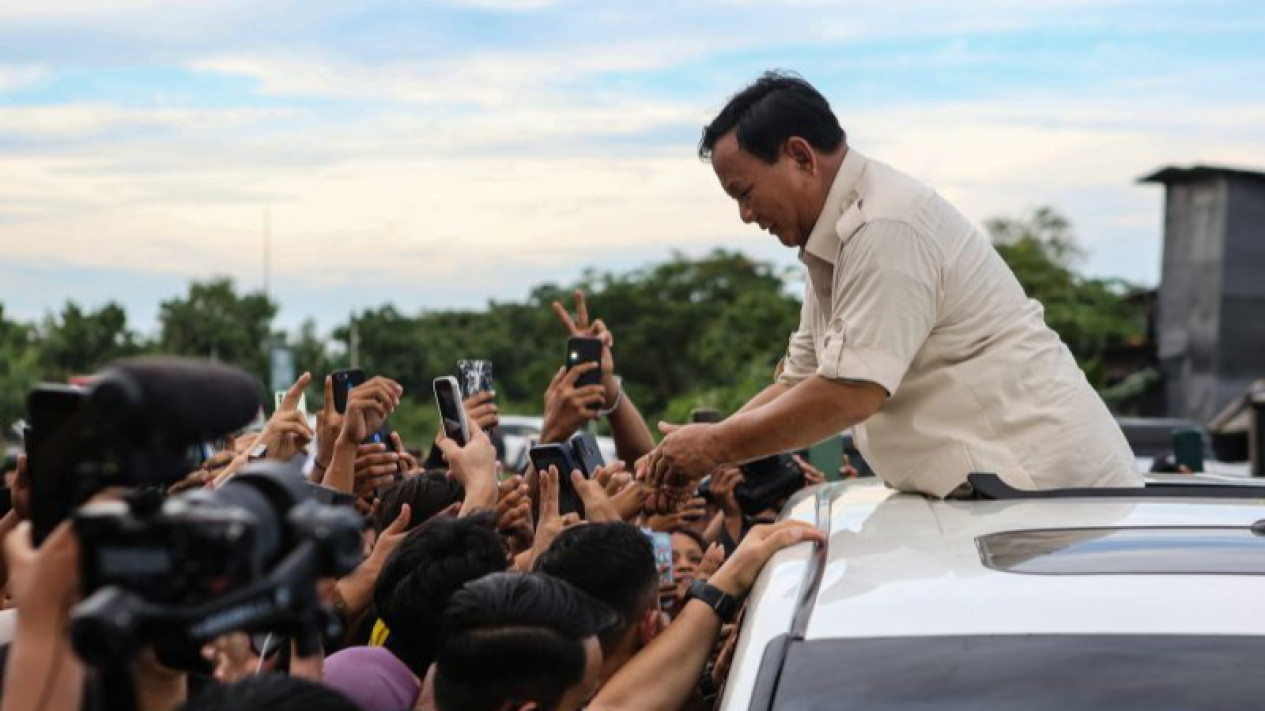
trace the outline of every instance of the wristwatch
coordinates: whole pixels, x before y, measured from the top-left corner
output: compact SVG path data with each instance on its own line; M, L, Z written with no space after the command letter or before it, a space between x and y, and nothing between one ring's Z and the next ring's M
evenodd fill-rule
M685 596L685 600L696 599L708 605L718 616L722 624L727 624L732 621L739 609L739 603L738 598L700 580L693 580L690 585Z

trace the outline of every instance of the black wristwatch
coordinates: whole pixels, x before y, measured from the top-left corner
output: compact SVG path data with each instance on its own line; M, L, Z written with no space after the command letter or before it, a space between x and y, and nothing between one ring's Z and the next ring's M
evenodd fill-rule
M685 596L685 600L696 599L708 605L718 616L722 624L727 624L731 622L739 610L739 599L701 580L693 580L690 585Z

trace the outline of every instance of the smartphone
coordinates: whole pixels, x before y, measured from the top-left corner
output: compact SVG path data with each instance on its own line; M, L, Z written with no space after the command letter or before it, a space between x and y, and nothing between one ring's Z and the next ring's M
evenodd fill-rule
M654 548L655 563L659 574L659 583L661 587L675 585L675 579L672 552L671 535L666 532L659 532L643 529L643 531L651 541Z
M442 376L434 379L433 388L441 421L444 429L445 435L463 447L467 444L470 438L470 428L465 413L459 384L456 378L452 376Z
M591 433L583 432L571 437L570 444L575 464L586 478L592 478L598 469L606 464L595 436Z
M492 369L492 364L491 360L469 359L462 359L457 362L459 380L463 398L468 398L479 393L493 390Z
M579 468L576 464L569 446L554 443L533 446L529 451L529 458L538 473L547 471L551 465L556 467L559 473L559 514L564 515L571 513L576 513L583 517L584 511L583 501L575 490L570 479L571 472Z
M28 423L24 445L28 455L27 466L32 524L32 540L38 546L59 523L69 517L91 492L84 491L74 471L80 455L82 420L82 406L85 400L84 391L77 386L39 385L29 393L27 400Z
M596 338L572 337L567 340L566 368L569 370L584 363L595 363L599 366L579 376L576 381L575 387L580 388L591 385L599 385L601 381L601 372L600 368L602 353L602 341ZM600 409L600 404L594 404L591 409Z
M1171 436L1174 455L1174 459L1177 465L1184 465L1192 472L1204 472L1204 455L1202 434L1198 430L1188 429L1174 431Z
M338 369L331 373L335 411L341 414L345 414L350 391L367 381L363 370L359 368ZM363 443L383 443L390 446L390 428L386 419L378 430L367 437ZM299 410L306 414L305 396L300 398ZM277 401L278 407L280 403L280 396ZM279 395L284 395L279 391Z
M356 387L364 383L366 379L364 371L359 368L338 369L331 373L335 411L341 414L346 412L348 393Z
M718 410L710 408L698 408L691 411L689 420L693 423L719 423L721 420L721 416Z

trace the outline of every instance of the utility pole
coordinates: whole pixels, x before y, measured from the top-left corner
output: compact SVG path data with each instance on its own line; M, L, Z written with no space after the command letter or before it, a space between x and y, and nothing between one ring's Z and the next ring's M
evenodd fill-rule
M263 214L263 231L262 240L263 262L263 291L265 296L270 296L271 248L271 226L270 207L265 206Z
M353 312L350 318L350 322L348 336L348 346L350 367L355 368L360 367L359 360L359 350L360 342L356 320Z

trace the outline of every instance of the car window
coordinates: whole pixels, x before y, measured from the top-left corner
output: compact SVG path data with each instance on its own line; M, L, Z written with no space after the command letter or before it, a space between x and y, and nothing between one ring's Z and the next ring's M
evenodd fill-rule
M1265 538L1246 527L1119 527L1006 531L983 536L977 539L981 560L986 567L1006 572L1059 575L1066 574L1226 574L1265 575Z
M1257 708L1265 698L1265 677L1253 664L1265 651L1264 637L1047 635L1005 636L871 638L795 641L788 648L771 707L783 711L832 710L897 711L1071 711L1152 711L1156 709L1213 710Z

